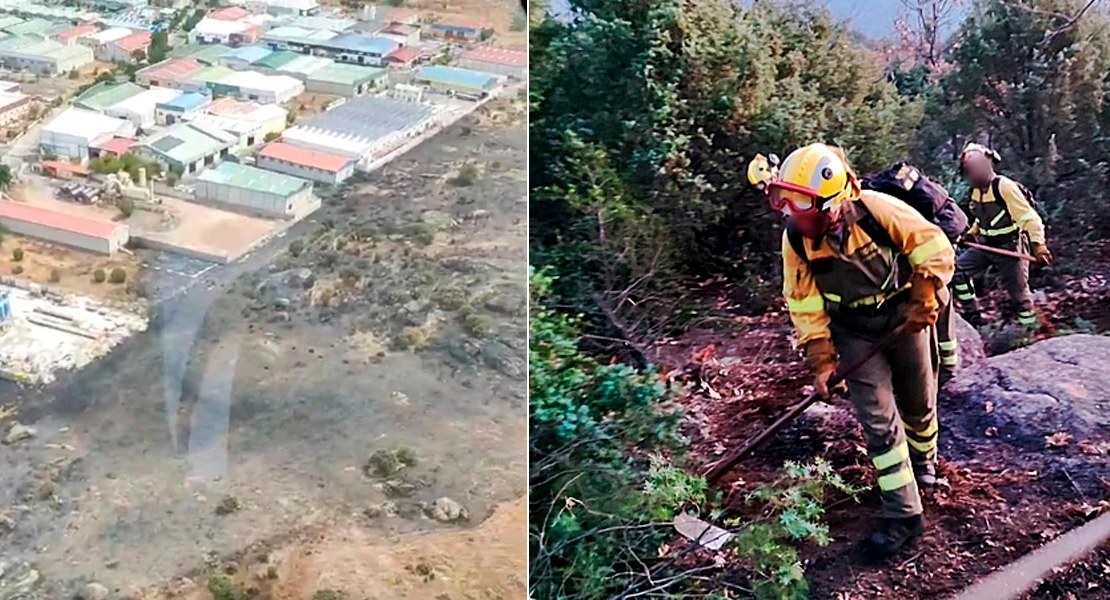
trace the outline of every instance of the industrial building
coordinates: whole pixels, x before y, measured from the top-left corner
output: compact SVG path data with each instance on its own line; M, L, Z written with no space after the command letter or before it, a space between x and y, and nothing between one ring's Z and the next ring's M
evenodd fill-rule
M210 96L198 93L189 92L182 94L171 100L157 104L155 108L155 122L160 125L172 125L186 120L200 111L213 100Z
M386 67L396 69L409 69L415 66L418 62L421 56L421 52L418 47L405 46L396 49L392 52L383 58L383 63Z
M274 51L264 46L245 46L232 50L224 55L219 61L223 65L234 70L246 70L250 68L252 64L270 55Z
M222 64L222 58L235 49L229 46L221 44L185 44L172 49L168 56L171 58L176 58L187 57L209 66Z
M308 76L318 70L333 64L333 60L329 58L302 54L285 50L272 52L269 56L254 63L251 69L265 73L277 73L291 76L305 81Z
M84 161L90 157L89 148L99 140L111 137L134 137L136 130L134 124L126 120L75 107L71 107L43 126L41 134L40 144L43 154Z
M105 81L94 85L76 97L72 102L75 107L102 112L113 106L130 98L138 95L145 91L145 87L126 81L121 82Z
M78 40L78 44L88 47L92 50L96 59L104 61L111 61L107 58L108 48L111 43L129 36L133 33L130 29L124 28L111 28L84 36Z
M34 104L34 98L18 91L0 91L0 126L7 126L18 121L28 114L29 110Z
M146 160L157 162L165 169L186 176L191 176L216 163L229 153L230 149L237 141L236 136L225 131L203 127L189 123L182 123L170 127L163 131L145 138L131 148L132 153Z
M136 32L111 42L104 49L103 60L119 63L133 63L141 59L145 59L152 41L152 35L148 32Z
M53 36L52 39L64 45L73 45L78 43L80 38L97 33L98 29L94 24L88 23L83 23L72 27Z
M483 40L492 35L493 30L487 23L451 17L453 18L444 18L429 24L428 32L435 36L450 40L477 41Z
M101 254L112 255L125 245L129 239L129 228L125 225L108 221L90 219L6 200L0 200L0 224L12 233Z
M420 67L414 72L412 81L416 84L425 86L433 91L453 96L458 96L478 99L486 97L498 86L499 77L495 74L454 67L434 65Z
M267 75L253 71L240 72L228 71L213 75L205 82L214 95L226 95L262 103L283 104L292 100L305 91L305 84L298 79L284 75ZM201 80L206 77L206 73L198 73L193 81Z
M139 129L148 130L156 124L156 109L159 104L171 101L182 94L181 90L159 87L152 87L113 105L104 110L104 114L129 120Z
M378 97L365 96L352 99L332 109L313 117L304 123L285 131L282 138L284 142L303 148L349 157L357 161L356 168L364 169L383 156L432 127L436 122L437 107Z
M458 66L477 71L491 73L513 78L517 80L523 80L527 78L527 68L528 58L527 51L487 46L473 48L462 53L457 62Z
M139 70L135 75L135 82L146 86L179 87L179 82L187 79L189 75L200 70L203 66L199 61L190 57L174 57Z
M39 38L35 36L13 36L0 41L0 64L12 70L26 70L43 75L56 75L80 68L92 62L94 58L92 50L81 45L65 45L52 40Z
M280 16L284 15L307 16L314 15L320 11L320 6L317 0L246 0L244 3L246 8L254 12L264 12L273 15Z
M322 68L314 70L306 75L305 82L305 88L308 92L335 95L349 98L363 95L375 89L384 89L388 84L388 73L385 69L344 64L332 63Z
M304 54L317 55L323 54L332 57L338 61L361 65L382 66L384 57L402 45L398 41L354 31L348 32L337 32L325 29L312 29L290 26L282 26L269 30L261 36L262 41L273 50L288 50Z
M234 21L206 16L188 33L187 42L197 44L223 44L234 47L241 45L254 43L258 38L261 29L260 24L248 19Z
M196 114L185 119L195 124L208 128L217 128L233 134L238 138L234 145L235 149L252 146L263 141L267 135L281 133L287 125L287 111L278 105L236 100L231 98L222 98L213 102Z
M319 202L313 195L313 185L310 181L229 161L225 161L199 175L195 183L194 196L197 202L211 204L245 212L273 217L291 217Z
M280 142L273 142L262 148L256 155L256 164L261 168L330 185L337 185L354 174L355 160L349 157L311 150Z

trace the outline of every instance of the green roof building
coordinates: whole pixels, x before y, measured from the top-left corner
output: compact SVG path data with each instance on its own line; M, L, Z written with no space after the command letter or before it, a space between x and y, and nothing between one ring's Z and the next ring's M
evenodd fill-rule
M117 104L135 96L145 91L143 87L130 82L119 83L111 82L101 82L90 88L73 100L73 104L78 107L101 112Z
M388 87L388 72L384 69L339 63L332 64L309 73L305 80L305 87L309 92L342 96L347 98L363 95L372 90Z
M201 173L195 182L194 197L198 202L215 204L248 213L274 217L288 218L307 208L319 204L313 195L313 185L310 181L234 162L226 161Z

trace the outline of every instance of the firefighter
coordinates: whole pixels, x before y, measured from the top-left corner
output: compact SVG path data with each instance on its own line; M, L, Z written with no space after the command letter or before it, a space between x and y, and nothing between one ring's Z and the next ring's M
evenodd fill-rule
M945 188L927 177L916 167L900 162L888 170L865 178L861 183L864 188L884 193L906 202L928 220L938 225L954 247L967 232L969 223L967 216L950 196ZM958 342L956 334L952 302L950 301L940 307L936 330L940 360L938 378L940 387L953 378L959 361Z
M997 152L979 144L969 143L959 156L962 174L972 186L969 209L974 221L968 234L982 244L997 248L1026 253L1030 251L1038 264L1044 267L1051 264L1052 256L1045 242L1044 224L1034 208L1032 194L1017 182L995 173L993 164L1001 159ZM1029 263L1021 259L1003 256L980 249L970 248L958 257L954 282L954 289L959 312L971 324L979 328L983 323L973 280L980 278L989 267L994 266L1009 297L1008 312L1016 313L1017 323L1033 331L1041 327L1029 287Z
M776 172L757 168L748 170L766 178L763 187L773 208L785 214L788 228L783 237L784 295L799 342L815 375L815 390L828 399L828 383L840 360L850 362L866 354L873 344L904 320L907 332L846 377L847 387L865 435L868 452L875 468L882 501L881 515L872 534L860 544L866 556L882 559L893 554L924 530L923 508L919 488L934 485L938 427L936 407L938 357L930 329L937 320L938 306L948 300L947 287L954 271L954 250L942 230L906 204L880 192L863 191L839 148L816 143L791 152Z

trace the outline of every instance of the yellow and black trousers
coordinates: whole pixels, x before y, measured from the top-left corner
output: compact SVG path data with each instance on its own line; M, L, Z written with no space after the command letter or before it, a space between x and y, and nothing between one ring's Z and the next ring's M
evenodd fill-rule
M875 468L882 501L883 517L900 518L921 514L923 509L913 467L935 463L937 454L938 424L936 408L938 355L934 328L929 328L918 333L904 335L846 377L849 393L863 431L869 456ZM898 323L895 307L883 306L884 310L871 312L830 311L832 336L842 364L851 363L867 352L874 343Z
M955 275L953 281L953 290L960 314L974 325L981 325L980 308L973 280L984 274L989 268L994 267L1009 298L1004 310L1022 326L1031 329L1039 329L1041 325L1029 286L1029 263L1024 260L1000 255L976 248L969 248L957 257ZM983 237L984 244L997 248L1029 254L1028 244L1024 235L1013 233L999 237Z

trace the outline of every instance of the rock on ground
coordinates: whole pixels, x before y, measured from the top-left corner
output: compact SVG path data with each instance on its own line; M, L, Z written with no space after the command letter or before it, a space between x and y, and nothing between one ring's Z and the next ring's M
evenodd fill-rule
M1023 349L986 359L961 373L945 387L946 397L940 402L966 406L972 418L963 418L951 425L973 436L995 435L1008 442L1043 448L1045 436L1064 432L1079 440L1097 437L1110 426L1110 378L1106 377L1107 365L1105 357L1110 356L1110 337L1091 335L1071 335L1041 341Z
M959 364L957 371L965 370L986 359L987 357L983 341L978 331L965 320L957 314L952 314L956 322L956 334L958 342Z
M25 426L17 422L12 424L3 440L4 445L10 445L31 438L35 435L35 431L33 428Z
M104 586L98 583L89 583L83 588L81 596L81 600L106 600L109 595L109 590Z
M442 497L434 501L425 511L428 517L441 522L451 522L469 519L468 511L457 502L447 497Z

